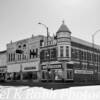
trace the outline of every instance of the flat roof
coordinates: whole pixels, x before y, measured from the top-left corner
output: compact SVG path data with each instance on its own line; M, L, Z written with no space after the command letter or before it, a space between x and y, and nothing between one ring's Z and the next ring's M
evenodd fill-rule
M71 36L71 41L74 42L84 45L89 47L93 47L93 44L90 42L77 38L73 36ZM94 48L100 49L100 45L98 45L94 44Z

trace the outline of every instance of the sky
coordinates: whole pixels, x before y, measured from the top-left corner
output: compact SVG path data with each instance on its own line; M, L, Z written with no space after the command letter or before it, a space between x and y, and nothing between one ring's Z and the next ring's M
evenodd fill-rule
M62 23L62 19L63 21L64 19L65 23L71 31L72 32L72 36L74 36L87 41L91 42L92 40L92 34L93 34L98 30L100 29L100 0L0 0L0 51L6 49L6 45L8 42L9 44L11 40L14 42L19 40L31 37L33 33L33 35L37 35L41 34L42 35L46 35L46 30L43 26L38 24L39 21L47 26L48 26L50 34L52 35L55 34ZM95 39L95 43L100 45L100 30L97 35L96 33Z

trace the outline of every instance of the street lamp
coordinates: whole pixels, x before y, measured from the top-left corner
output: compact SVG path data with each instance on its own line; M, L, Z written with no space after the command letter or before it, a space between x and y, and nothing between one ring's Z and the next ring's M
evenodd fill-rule
M47 32L47 47L48 45L48 40L49 34L48 27L44 24L40 22L37 24L39 24L45 27Z
M45 27L47 32L47 48L48 46L48 40L49 34L48 27L44 24L40 22L37 24L39 24ZM48 69L49 71L48 67L50 66L50 64L48 60L47 69L47 74L49 75ZM49 52L48 52L47 56L49 59L50 54L49 56ZM48 81L48 76L47 78L47 83ZM46 49L48 50L48 48Z
M93 52L93 56L94 54L94 47L95 49L94 44L95 41L94 40L95 35L99 32L100 32L100 29L95 32L94 33L93 35L92 33L92 40ZM97 67L97 77L98 75L98 65ZM95 65L94 62L94 58L93 61L93 65Z

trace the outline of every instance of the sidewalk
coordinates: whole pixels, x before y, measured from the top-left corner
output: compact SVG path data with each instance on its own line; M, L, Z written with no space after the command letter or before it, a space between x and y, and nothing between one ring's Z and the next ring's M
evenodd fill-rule
M36 87L43 87L48 89L52 89L50 88L55 89L59 89L73 87L74 87L78 86L76 87L81 86L87 86L96 85L100 85L100 82L96 83L97 82L93 83L88 83L90 82L86 83L80 82L81 83L77 82L73 82L69 83L71 82L62 83L58 82L60 83L54 82L38 82L26 81L28 82L23 81L19 81L15 82L17 81L14 81L10 82L0 82L0 85L5 86L16 86L14 87L23 86Z

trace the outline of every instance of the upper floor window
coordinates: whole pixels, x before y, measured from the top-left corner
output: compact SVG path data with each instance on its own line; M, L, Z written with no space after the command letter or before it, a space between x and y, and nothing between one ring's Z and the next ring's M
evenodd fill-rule
M21 54L18 54L18 61L21 61Z
M40 40L40 46L44 46L44 41L42 40Z
M34 59L32 58L38 57L38 48L35 48L37 49L30 50L30 59Z
M69 46L66 46L66 57L69 57Z
M50 55L48 50L45 51L44 59L47 60L49 59Z
M56 48L54 48L50 50L50 59L56 59Z
M19 45L18 48L21 48L21 45Z
M72 59L79 59L79 50L74 48L72 48L71 51L71 55Z
M8 60L10 63L10 58L11 58L10 54L8 54Z
M23 47L23 49L26 49L26 44L24 44Z
M26 60L27 58L26 54L23 54L22 57L23 60Z
M64 47L62 46L60 46L60 57L63 57L64 56L63 52L64 54Z
M8 61L10 62L15 61L15 53L9 53L8 56Z

